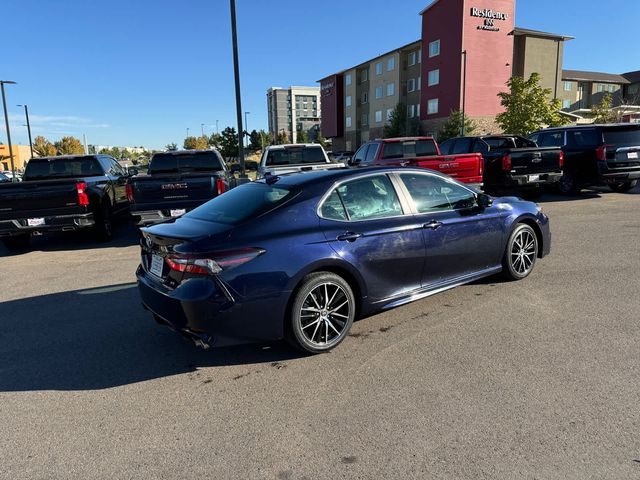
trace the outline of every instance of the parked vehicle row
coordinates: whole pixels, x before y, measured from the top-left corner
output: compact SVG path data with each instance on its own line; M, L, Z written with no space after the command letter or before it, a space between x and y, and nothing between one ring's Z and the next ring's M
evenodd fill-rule
M143 303L159 323L166 324L204 347L242 341L286 339L300 349L314 353L330 350L344 340L355 318L387 309L499 272L516 281L530 275L538 259L550 253L549 219L535 204L512 197L493 199L437 172L405 166L317 171L294 175L272 176L242 185L175 220L142 229L141 262L136 274Z
M614 125L591 125L553 128L540 131L530 135L529 139L541 146L561 148L564 154L564 173L559 183L560 190L564 193L575 194L585 187L593 185L607 185L615 192L627 192L636 186L640 177L640 124L616 124Z

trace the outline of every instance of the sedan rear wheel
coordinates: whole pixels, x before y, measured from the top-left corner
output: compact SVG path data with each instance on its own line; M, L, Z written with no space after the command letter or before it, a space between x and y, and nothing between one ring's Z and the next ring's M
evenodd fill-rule
M355 300L351 287L342 277L330 272L317 272L306 277L296 294L290 313L290 330L289 341L298 348L311 353L319 353L327 351L338 345L347 335L352 325L355 314Z
M513 231L509 239L503 259L503 273L509 280L520 280L526 278L532 271L535 265L538 253L538 240L535 232L529 225L523 224L519 224Z

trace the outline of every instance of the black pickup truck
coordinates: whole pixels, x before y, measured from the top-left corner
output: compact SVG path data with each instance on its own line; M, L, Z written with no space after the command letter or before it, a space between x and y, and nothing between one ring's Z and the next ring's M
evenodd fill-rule
M22 182L0 183L0 238L10 250L24 248L28 246L31 235L54 231L68 231L93 228L98 239L106 240L112 237L112 223L114 216L127 215L129 207L126 196L125 187L128 175L113 158L105 155L75 155L35 158L28 162Z
M535 142L516 135L493 135L486 136L453 138L440 144L440 148L443 155L448 155L462 153L481 153L484 160L484 170L483 181L485 190L492 193L515 189L531 196L538 196L546 185L557 184L562 177L564 161L564 155L560 147L539 147Z
M533 133L528 137L540 145L561 147L565 156L564 174L559 184L561 193L576 194L584 187L592 185L608 185L613 191L621 193L627 192L635 187L640 179L640 125L636 124L622 123L624 124L586 125L552 128Z
M145 226L176 218L234 187L236 182L232 174L228 171L220 154L215 150L190 150L182 151L157 153L152 156L147 174L130 178L127 184L126 191L130 203L131 215L139 226Z

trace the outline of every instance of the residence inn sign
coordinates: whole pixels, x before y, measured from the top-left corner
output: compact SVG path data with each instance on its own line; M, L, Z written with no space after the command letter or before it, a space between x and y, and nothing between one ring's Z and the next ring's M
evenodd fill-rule
M497 32L501 29L494 23L497 21L505 21L509 19L509 14L491 9L483 9L472 6L470 14L472 17L483 18L484 20L483 24L477 26L478 31L479 30L493 31Z

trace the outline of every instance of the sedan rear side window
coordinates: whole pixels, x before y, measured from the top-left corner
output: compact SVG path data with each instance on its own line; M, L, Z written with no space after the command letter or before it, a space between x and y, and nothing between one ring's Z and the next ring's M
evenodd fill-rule
M335 220L344 220L357 221L378 219L402 215L403 211L392 183L386 175L377 175L351 181L337 187L325 201L321 208L321 215L325 218Z
M401 174L400 177L410 194L418 213L426 213L438 211L468 209L475 205L476 198L474 193L463 187L436 176L424 174Z

